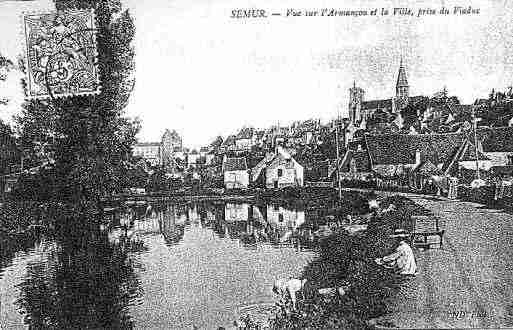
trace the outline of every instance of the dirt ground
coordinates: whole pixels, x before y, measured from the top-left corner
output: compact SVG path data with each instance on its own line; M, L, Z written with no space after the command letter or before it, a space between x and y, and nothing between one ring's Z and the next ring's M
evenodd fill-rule
M450 200L430 196L408 195L412 200L432 211L441 218L440 226L446 230L442 248L425 250L415 249L415 253L419 270L418 275L402 288L401 292L389 301L389 313L380 321L388 321L401 328L498 328L513 327L513 215L501 210L489 209L482 205L474 203Z

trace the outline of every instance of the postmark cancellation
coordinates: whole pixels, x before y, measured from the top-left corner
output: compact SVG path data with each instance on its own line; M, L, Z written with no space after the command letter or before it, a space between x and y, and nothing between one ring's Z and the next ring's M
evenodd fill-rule
M79 95L96 94L100 92L99 74L97 64L97 48L94 11L90 10L74 10L40 14L24 14L22 18L26 57L26 97L30 99L39 98L55 98Z

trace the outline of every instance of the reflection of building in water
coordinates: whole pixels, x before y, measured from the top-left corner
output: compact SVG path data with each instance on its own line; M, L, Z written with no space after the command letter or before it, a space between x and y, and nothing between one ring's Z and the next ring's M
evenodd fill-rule
M213 210L209 209L207 209L206 212L206 220L210 222L215 221L216 219L215 215Z
M185 216L180 216L177 212L176 208L172 205L168 205L163 211L159 213L160 226L160 230L167 244L175 244L179 242L183 238L184 234L185 220Z
M174 215L177 222L184 223L188 222L188 206L183 204L178 204L173 206L174 211Z
M230 238L240 238L242 234L246 233L248 224L248 220L251 218L250 211L250 205L246 203L226 203L225 208L225 220L227 232Z
M198 206L195 204L190 204L188 208L188 219L190 223L199 223L200 221L200 215L198 211Z
M152 218L148 218L140 220L136 220L134 221L133 230L139 233L140 234L159 234L160 232L159 218L157 217L150 217Z
M255 206L252 207L252 213L253 219L254 221L263 224L261 225L265 225L267 222L265 214L266 214L266 210L264 207L260 207L255 205Z
M283 228L296 229L305 222L305 212L298 210L292 210L276 205L267 205L267 221L271 226Z
M247 221L249 218L249 205L246 203L236 204L238 203L226 203L225 208L225 220L229 222L242 221Z

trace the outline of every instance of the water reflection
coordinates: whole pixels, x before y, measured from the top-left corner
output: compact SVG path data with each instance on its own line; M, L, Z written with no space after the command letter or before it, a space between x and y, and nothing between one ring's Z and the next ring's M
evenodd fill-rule
M25 279L17 286L21 294L16 303L24 317L25 324L34 329L111 328L132 328L133 324L127 312L130 304L142 294L138 280L134 272L135 263L129 255L130 250L136 250L137 245L125 237L114 243L110 242L108 234L99 230L99 226L83 226L89 219L68 219L66 227L62 229L62 234L58 234L51 244L42 244L42 251L33 251L37 254L44 252L44 258L39 258L27 265Z
M228 238L240 241L245 248L253 249L259 244L269 244L275 246L288 246L292 245L298 248L312 248L317 239L313 233L319 228L320 223L317 218L307 216L304 209L296 208L289 208L277 204L263 205L247 203L223 202L200 202L196 203L171 204L156 206L151 206L152 211L143 219L125 221L129 224L129 231L143 234L160 232L164 238L167 245L171 246L177 244L183 239L187 227L194 226L211 229L220 238Z
M274 302L270 288L274 279L280 276L297 276L312 254L296 252L313 249L317 241L312 233L319 227L318 218L309 215L304 209L254 203L211 202L155 204L135 203L108 210L103 219L81 216L58 220L62 225L52 237L32 237L16 245L0 243L0 291L3 303L7 302L11 306L0 313L0 322L9 313L7 327L21 327L21 323L33 329L104 328L190 328L194 325L211 329L234 320L234 309L238 306ZM22 257L16 252L26 250Z

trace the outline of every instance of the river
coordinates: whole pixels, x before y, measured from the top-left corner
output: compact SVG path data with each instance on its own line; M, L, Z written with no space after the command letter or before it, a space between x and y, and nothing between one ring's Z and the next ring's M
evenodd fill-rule
M277 277L299 276L303 268L315 255L314 249L316 242L313 232L319 227L316 217L299 208L274 205L209 201L205 202L157 205L129 203L122 211L115 211L106 216L102 225L85 229L72 227L64 235L47 237L41 236L28 241L5 243L0 255L0 322L2 329L33 328L127 328L150 329L215 329L219 326L228 327L242 313L265 309L274 303L272 284Z

